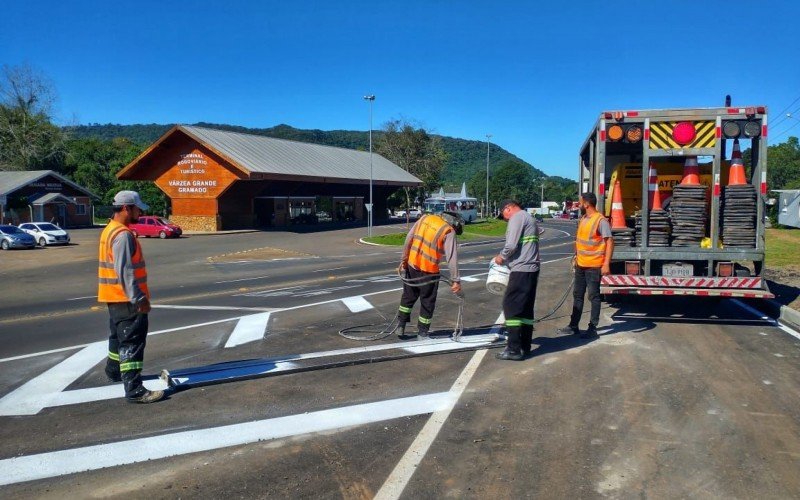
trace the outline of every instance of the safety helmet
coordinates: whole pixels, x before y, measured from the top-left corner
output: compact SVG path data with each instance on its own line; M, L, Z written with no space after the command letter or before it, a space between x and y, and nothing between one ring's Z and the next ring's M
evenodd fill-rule
M446 211L442 212L441 216L455 231L457 235L463 234L464 220L459 213L454 212L450 212Z

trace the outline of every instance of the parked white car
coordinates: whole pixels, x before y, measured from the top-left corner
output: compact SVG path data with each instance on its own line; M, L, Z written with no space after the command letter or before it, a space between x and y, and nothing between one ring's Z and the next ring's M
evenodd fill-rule
M417 218L421 216L422 214L420 210L416 209L411 209L409 210L408 211L408 217L411 218ZM405 210L399 210L395 212L395 216L398 217L406 217L407 211Z
M70 236L66 231L51 223L45 222L35 222L31 223L25 223L18 225L21 230L34 237L38 245L41 247L48 245L68 245L70 242Z

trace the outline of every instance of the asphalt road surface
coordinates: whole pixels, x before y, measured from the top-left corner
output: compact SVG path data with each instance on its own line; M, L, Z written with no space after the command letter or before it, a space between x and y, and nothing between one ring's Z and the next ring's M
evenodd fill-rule
M107 312L95 302L97 229L71 232L75 246L0 253L0 495L4 498L126 497L267 498L591 498L668 497L783 498L800 496L800 342L797 334L738 301L711 302L688 298L630 300L603 308L598 341L556 336L554 329L565 324L571 302L536 327L534 356L522 362L498 361L488 341L498 329L501 298L485 291L487 264L502 246L497 240L472 243L459 248L465 295L463 344L449 341L461 301L441 285L431 341L402 340L354 341L337 335L340 329L370 323L378 330L395 316L399 299L398 249L358 244L363 228L314 233L260 232L142 240L154 302L145 361L149 387L163 387L160 370L178 375L199 367L244 360L261 360L237 365L238 373L268 377L175 390L168 400L152 405L128 405L118 384L107 383L102 371L106 350ZM574 222L548 222L542 242L542 266L536 308L537 318L551 312L569 285ZM402 225L375 228L380 232L398 231Z

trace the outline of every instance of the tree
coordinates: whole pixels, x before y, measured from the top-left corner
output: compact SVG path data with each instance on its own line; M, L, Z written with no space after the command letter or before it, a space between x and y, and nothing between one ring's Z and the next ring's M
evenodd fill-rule
M523 206L531 206L539 197L539 193L535 192L534 179L533 171L530 166L519 161L509 160L499 166L496 172L490 178L490 200L498 200L509 198L516 200Z
M55 92L52 84L43 74L27 65L13 67L4 65L0 74L0 170L27 170L50 169L58 171L62 170L65 153L64 135L60 128L51 123L52 106L55 101Z
M388 122L384 125L383 133L376 142L376 151L408 172L417 177L423 182L422 193L416 193L424 198L425 193L431 192L439 186L444 165L447 160L447 156L443 149L439 138L431 135L422 127L415 128L410 122L395 119ZM411 207L411 188L405 188L406 207Z
M768 160L767 165L768 186L772 189L793 189L800 188L800 142L797 137L791 136L786 142L768 147Z

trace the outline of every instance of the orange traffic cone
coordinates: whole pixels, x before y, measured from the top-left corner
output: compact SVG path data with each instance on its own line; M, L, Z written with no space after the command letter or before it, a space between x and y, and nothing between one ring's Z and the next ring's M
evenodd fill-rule
M651 211L656 210L663 210L660 193L657 185L655 189L653 192L653 200L651 206Z
M660 195L658 199L659 206L656 209L655 202L655 198L658 194L658 178L657 171L652 161L651 160L649 170L649 178L648 182L649 186L648 190L649 194L649 204L650 210L658 209L662 209L660 202Z
M729 179L728 186L737 185L744 185L748 184L746 176L738 139L735 139L734 141L729 174Z
M625 220L620 182L616 181L614 185L611 214L612 224L612 229L625 229L627 228Z
M697 163L697 159L694 155L686 158L684 169L683 178L680 184L683 185L700 185L699 176L699 168Z

